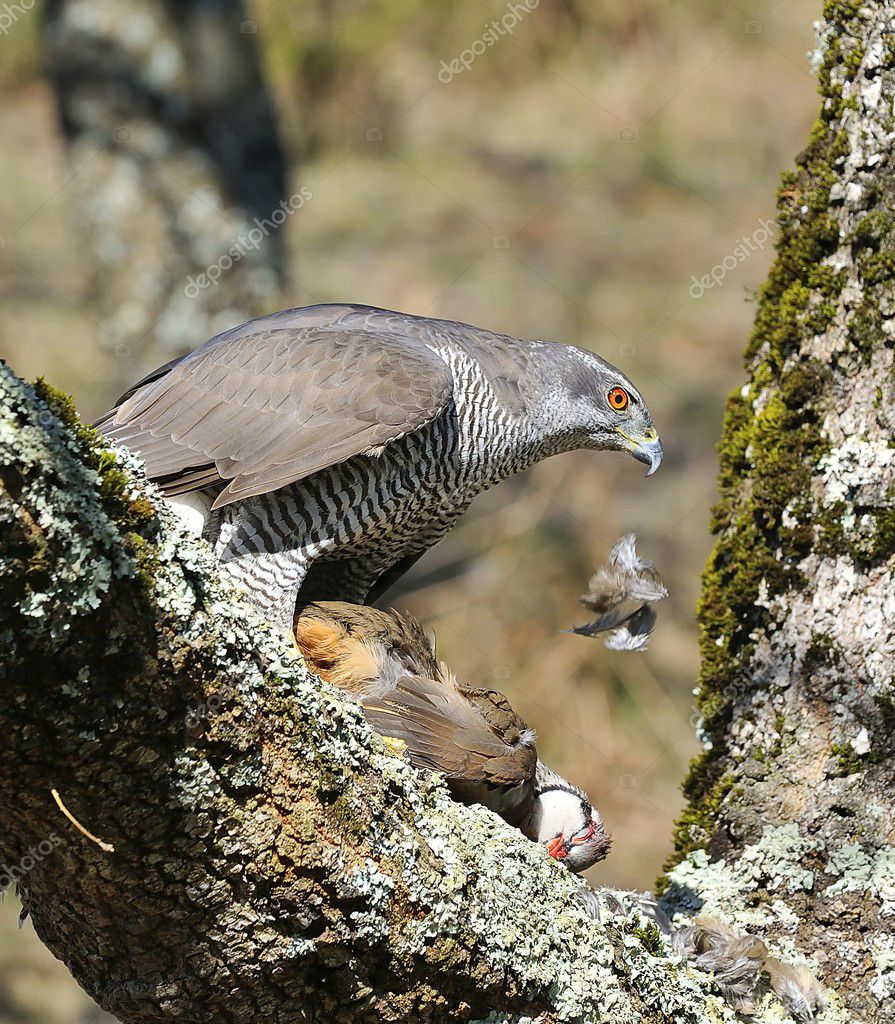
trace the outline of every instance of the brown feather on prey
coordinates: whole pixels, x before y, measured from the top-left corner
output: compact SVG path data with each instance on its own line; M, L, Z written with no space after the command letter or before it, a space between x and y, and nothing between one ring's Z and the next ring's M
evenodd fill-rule
M438 663L429 641L416 619L393 612L339 602L311 602L298 607L294 621L295 639L309 667L319 675L356 696L370 725L384 737L401 741L413 766L443 774L455 799L488 807L578 872L607 854L610 843L601 819L583 793L538 761L534 734L501 693L460 684L445 665Z

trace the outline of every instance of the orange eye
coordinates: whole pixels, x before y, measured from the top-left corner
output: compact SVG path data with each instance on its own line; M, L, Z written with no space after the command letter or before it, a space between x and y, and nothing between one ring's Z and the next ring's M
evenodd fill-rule
M609 392L607 397L611 408L617 411L624 411L630 405L630 397L627 391L621 387L614 387Z

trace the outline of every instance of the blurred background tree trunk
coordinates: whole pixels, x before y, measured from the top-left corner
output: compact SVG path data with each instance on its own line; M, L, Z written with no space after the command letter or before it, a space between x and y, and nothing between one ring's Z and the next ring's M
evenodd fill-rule
M840 992L863 1021L895 1019L895 766L891 752L895 714L895 303L895 4L828 3L817 58L823 102L821 116L778 197L782 240L763 291L746 362L750 381L729 400L721 447L720 498L713 517L718 541L705 572L700 610L702 673L698 698L707 751L694 762L685 789L690 802L678 824L669 899L676 907L740 907L738 921L816 958L825 982Z
M69 207L88 272L90 299L104 330L104 344L118 354L122 386L132 381L135 361L147 370L191 348L220 330L277 307L284 265L282 238L272 217L286 197L284 158L255 43L256 24L248 19L242 0L49 0L44 12L45 56L71 161L74 193Z

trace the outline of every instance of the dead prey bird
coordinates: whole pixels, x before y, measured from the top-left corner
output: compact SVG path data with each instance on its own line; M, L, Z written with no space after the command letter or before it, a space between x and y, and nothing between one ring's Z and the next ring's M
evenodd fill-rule
M584 792L538 761L534 733L515 712L501 693L462 685L444 665L438 663L422 627L411 617L341 602L318 602L300 606L295 617L295 639L308 665L315 673L355 695L372 727L383 736L402 743L413 766L443 774L455 799L485 806L522 831L530 839L545 846L550 855L577 873L606 857L612 844L601 817Z
M656 621L656 614L652 605L667 596L667 591L651 561L641 560L635 550L635 534L629 533L614 545L605 564L596 570L589 583L587 592L578 599L582 605L599 616L590 623L572 628L569 632L590 637L603 633L608 633L603 645L612 650L638 651L645 649Z

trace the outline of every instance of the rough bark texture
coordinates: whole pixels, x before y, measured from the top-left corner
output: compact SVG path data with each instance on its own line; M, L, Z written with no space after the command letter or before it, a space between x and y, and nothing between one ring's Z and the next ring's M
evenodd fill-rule
M693 766L685 788L691 802L679 825L667 900L676 907L742 907L735 921L812 954L826 983L837 989L860 1020L895 1020L895 764L891 753L895 716L895 178L895 3L827 2L816 58L824 104L809 144L779 191L779 252L759 299L756 327L747 354L748 383L730 398L721 448L720 498L713 523L719 538L705 575L700 614L703 666L698 699L708 751Z
M49 76L55 90L70 159L69 206L88 270L89 297L104 328L104 344L121 354L121 385L131 384L136 356L148 370L226 328L277 306L282 274L282 238L273 217L287 199L283 159L271 104L260 69L253 31L241 0L49 0L45 10L45 45Z
M0 861L17 886L38 933L100 1005L126 1024L331 1021L476 1020L599 1020L607 1023L735 1021L736 1015L711 993L708 978L669 958L655 928L636 913L600 924L584 912L580 898L584 883L485 810L453 804L440 782L419 775L372 736L357 708L303 669L292 647L219 583L208 547L178 532L167 510L127 459L106 449L43 387L49 406L7 369L0 366L0 637L4 652L0 717ZM50 795L54 787L78 822L115 851L106 851L68 822ZM767 997L758 1020L781 1020L779 1004Z

